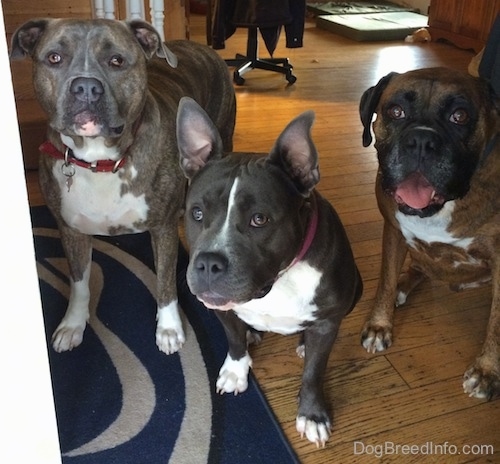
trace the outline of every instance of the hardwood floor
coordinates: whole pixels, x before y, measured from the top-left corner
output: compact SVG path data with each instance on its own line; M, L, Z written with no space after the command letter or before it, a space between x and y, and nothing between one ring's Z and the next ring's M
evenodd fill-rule
M443 65L466 71L473 54L445 43L409 44L402 42L354 42L315 28L313 21L307 21L303 49L285 49L281 38L275 57L288 56L298 79L295 85L289 87L282 75L256 70L247 73L245 86L236 87L238 110L234 147L240 151L268 151L284 126L300 112L311 109L316 113L313 137L320 155L321 182L318 189L336 208L347 230L364 282L364 295L355 309L344 321L329 361L325 390L334 415L333 434L325 449L318 449L295 432L296 401L303 363L295 354L297 337L266 334L262 344L251 349L255 374L288 438L303 463L430 462L500 462L500 400L490 402L469 398L462 392L461 378L465 369L478 353L484 336L491 298L491 288L452 293L443 283L427 282L417 289L405 307L397 311L395 317L395 344L384 354L369 355L360 347L359 332L373 302L379 274L382 222L373 191L377 165L374 147L362 148L358 106L361 93L388 72ZM219 53L225 58L232 58L236 52L245 52L246 33L239 29ZM204 17L192 16L191 39L205 43ZM36 187L36 171L27 174L30 200L34 205L43 202ZM419 450L398 449L404 445L416 445ZM386 452L380 460L375 456L385 448ZM479 449L480 444L492 447Z

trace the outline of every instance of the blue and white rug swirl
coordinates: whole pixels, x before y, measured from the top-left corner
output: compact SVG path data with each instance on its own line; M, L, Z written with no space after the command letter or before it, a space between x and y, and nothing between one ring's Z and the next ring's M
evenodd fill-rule
M50 338L66 309L69 290L67 266L54 221L45 207L32 208L36 256L41 290L62 455L64 464L117 464L276 463L298 462L252 375L248 391L236 397L230 395L220 396L215 393L215 380L226 353L227 346L224 333L213 313L205 309L190 293L183 278L188 254L181 248L178 268L179 298L185 314L186 343L179 353L168 356L158 351L155 341L155 279L149 235L145 234L107 238L95 238L91 282L91 314L82 345L70 352L57 354L50 347Z

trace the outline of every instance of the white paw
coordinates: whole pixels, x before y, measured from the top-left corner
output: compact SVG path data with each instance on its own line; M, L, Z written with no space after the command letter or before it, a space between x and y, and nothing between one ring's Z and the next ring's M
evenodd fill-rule
M487 395L485 391L481 389L481 384L477 378L472 377L463 381L463 387L464 393L468 394L468 396L476 398L481 399L487 398Z
M69 351L78 346L82 343L84 331L88 322L89 318L88 299L84 298L77 292L74 291L69 303L68 308L62 320L52 335L52 346L56 352L62 352Z
M465 373L463 377L463 387L464 393L468 394L471 397L481 399L490 399L497 395L500 391L500 380L495 373L499 369L495 369L491 371L487 369L483 369L478 361L477 366L469 368Z
M83 324L73 325L68 324L63 320L57 328L54 333L52 337L52 343L53 349L57 352L62 352L69 351L78 346L82 343L83 338L83 334L86 326L86 322L83 322Z
M386 348L381 334L375 334L377 335L367 337L363 342L363 346L367 351L368 352L373 354L377 352L384 351Z
M216 390L218 394L229 393L233 393L236 395L245 391L248 386L248 376L249 370L252 364L252 359L247 352L240 360L233 360L228 354L219 372L219 376L216 383Z
M177 300L168 305L158 309L157 318L156 341L159 350L169 355L179 351L185 342L185 337L181 320Z
M54 350L59 353L72 350L82 343L84 331L89 319L89 308L90 294L89 289L90 267L90 260L88 265L81 280L77 282L70 280L70 295L67 309L65 314L52 336L52 345Z
M302 359L305 358L305 344L301 344L297 346L296 351L297 356Z
M158 349L168 355L173 354L179 351L182 347L185 341L184 332L183 334L182 328L180 331L168 329L163 329L157 328L156 335L156 342Z
M312 420L308 420L305 416L297 416L296 421L296 429L300 434L302 439L305 435L309 441L315 443L317 447L324 447L330 435L331 429L331 425L329 421L323 422L316 422Z
M374 353L386 350L388 348L392 345L392 327L384 325L373 325L369 322L367 322L364 327L361 336L362 346L370 353Z
M396 300L395 305L397 307L403 306L406 302L407 301L408 293L406 293L402 291L398 291L396 296Z

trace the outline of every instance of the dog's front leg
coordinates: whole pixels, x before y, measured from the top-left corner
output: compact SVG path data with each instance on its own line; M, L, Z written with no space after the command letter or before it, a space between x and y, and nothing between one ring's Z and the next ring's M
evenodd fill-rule
M92 237L75 231L67 226L60 223L59 228L61 236L61 240L69 266L70 278L70 293L68 306L65 314L62 320L52 336L52 345L55 351L60 352L71 350L81 344L85 328L89 318L89 307L90 295L89 284L92 254Z
M472 397L491 399L500 395L500 259L495 259L492 268L492 302L486 336L483 346L482 352L464 374L463 383L464 392L468 394Z
M185 341L185 337L180 314L177 293L176 281L178 246L178 234L176 221L171 221L172 223L151 231L152 244L155 260L155 266L157 278L157 318L156 341L158 348L163 352L167 354L172 354L176 352L181 348Z
M252 364L252 360L248 352L247 346L247 332L249 329L248 325L238 318L233 311L216 311L217 316L223 326L228 342L228 353L224 362L219 372L219 376L216 383L217 392L221 394L226 393L233 393L236 395L246 390L248 386L248 374Z
M303 344L297 348L297 352L300 357L304 357L304 367L301 386L299 394L299 405L296 420L296 429L302 436L306 435L307 439L319 446L324 446L329 437L331 430L331 419L327 409L323 391L324 376L330 353L337 335L341 319L339 320L323 320L307 328L303 333Z
M369 352L373 353L384 350L391 346L392 342L392 336L393 316L396 300L398 278L407 253L407 246L404 238L399 229L397 229L387 221L384 221L382 246L382 261L379 282L376 294L374 307L362 331L361 338L362 345Z

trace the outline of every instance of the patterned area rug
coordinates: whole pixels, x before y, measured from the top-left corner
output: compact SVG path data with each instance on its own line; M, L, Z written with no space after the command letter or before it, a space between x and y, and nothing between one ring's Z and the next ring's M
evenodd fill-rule
M189 292L184 277L188 256L181 246L178 271L179 299L185 314L186 344L179 353L168 356L158 351L155 342L155 314L153 258L148 233L110 238L95 238L91 282L91 316L82 345L70 352L58 354L49 346L49 355L63 462L67 464L116 464L277 463L293 463L298 462L252 374L247 392L237 396L215 394L215 383L219 368L225 357L227 346L224 333L214 314L203 307ZM32 211L36 256L48 343L66 308L69 291L67 266L54 221L46 207L35 207Z

